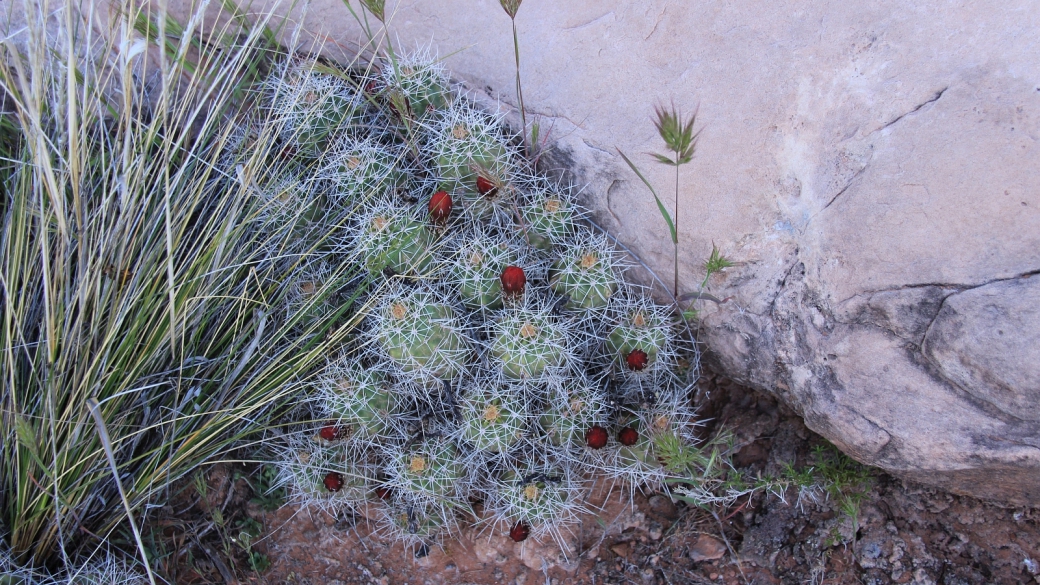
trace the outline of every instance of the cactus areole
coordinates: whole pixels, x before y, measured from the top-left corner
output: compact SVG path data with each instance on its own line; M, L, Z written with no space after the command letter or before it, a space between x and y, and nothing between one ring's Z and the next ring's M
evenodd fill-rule
M441 224L445 223L451 214L453 203L451 196L447 192L442 190L435 193L431 198L428 205L428 209L430 220L436 224Z
M510 529L509 534L510 538L515 542L521 542L527 539L530 533L529 527L523 522L518 522Z
M500 276L502 292L508 295L519 295L523 293L526 283L526 277L523 269L516 266L507 266Z

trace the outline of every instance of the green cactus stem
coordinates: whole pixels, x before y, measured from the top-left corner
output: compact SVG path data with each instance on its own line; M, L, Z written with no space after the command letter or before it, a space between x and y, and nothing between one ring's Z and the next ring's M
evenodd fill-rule
M562 255L553 263L549 273L551 287L554 292L569 299L565 306L570 309L601 309L605 307L618 289L619 279L614 268L615 259L613 252L600 237L589 237L564 251Z
M427 228L427 223L420 218L414 209L404 208L385 200L380 200L372 204L368 212L364 214L355 230L353 241L355 248L360 255L368 271L373 274L382 273L388 269L397 274L409 274L422 275L430 269L434 260L434 234Z
M432 438L394 454L390 467L391 483L394 488L416 500L427 502L458 497L462 489L462 484L465 474L465 468L452 441L442 438Z
M535 303L527 302L499 311L489 323L492 360L506 378L514 380L537 379L557 371L573 359L570 346L572 342L567 325L552 314L550 307L538 307Z
M527 238L531 245L543 250L550 251L555 246L561 245L574 231L575 212L574 206L568 194L561 190L549 189L542 189L528 196L528 203L519 208Z
M614 327L607 334L604 345L604 350L614 366L615 370L630 375L653 371L657 366L659 355L669 354L670 346L672 340L671 325L667 311L654 305L649 299L639 299L634 302L625 304L616 319Z
M317 63L312 60L288 64L282 75L274 78L270 83L272 117L279 126L282 138L300 157L317 158L350 125L360 120L364 113L364 101L341 79L329 73L319 72Z
M521 389L508 384L497 384L480 383L468 389L461 401L460 410L460 436L478 451L489 453L503 453L516 444L524 437L527 431L528 409L525 397Z
M420 119L435 111L445 108L451 100L448 77L443 66L430 55L428 50L419 50L410 54L398 58L395 63L385 62L382 68L384 85L389 91L396 92L403 96L408 106L410 116Z
M460 238L451 264L449 278L456 288L460 298L465 306L472 309L496 309L502 306L501 274L506 267L520 262L521 253L516 245L507 240L493 237L483 232L477 232L471 236Z
M382 348L398 367L405 372L446 380L452 379L464 371L472 356L471 342L462 330L451 306L440 302L432 291L422 288L418 288L411 291L400 291L385 297L376 315L377 330L376 336Z

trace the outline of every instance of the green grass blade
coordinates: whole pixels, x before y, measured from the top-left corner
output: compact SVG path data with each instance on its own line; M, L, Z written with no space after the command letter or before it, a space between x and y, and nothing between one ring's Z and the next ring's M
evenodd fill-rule
M655 190L650 183L631 160L619 149L617 149L619 153L627 164L632 169L648 188L653 195L662 216L665 220L668 226L670 234L673 244L678 244L676 228L670 214L660 199Z

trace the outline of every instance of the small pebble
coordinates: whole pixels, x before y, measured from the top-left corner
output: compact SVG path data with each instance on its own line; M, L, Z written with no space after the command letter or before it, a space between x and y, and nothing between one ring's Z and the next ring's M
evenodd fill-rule
M718 578L720 576L716 573L712 573L709 575L709 579L714 580Z

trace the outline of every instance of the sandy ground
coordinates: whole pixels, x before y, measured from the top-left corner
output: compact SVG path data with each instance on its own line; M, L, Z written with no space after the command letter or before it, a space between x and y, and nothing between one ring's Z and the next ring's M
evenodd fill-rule
M339 516L287 506L269 513L250 501L249 485L224 466L210 473L210 494L177 520L160 521L165 536L175 544L165 566L178 583L406 584L495 583L566 585L606 583L667 584L689 583L930 584L1040 583L1040 510L1005 507L904 482L875 470L860 469L870 480L863 486L855 520L821 490L788 489L782 496L763 492L725 509L706 510L674 502L663 494L628 493L601 481L588 501L593 510L565 540L565 549L551 541L514 543L503 530L467 527L456 537L430 547L407 547L382 539L366 510ZM720 376L708 375L700 382L695 400L708 423L702 431L709 435L723 424L735 432L742 447L733 459L738 466L756 472L778 475L786 462L803 469L814 463L814 449L827 444L805 428L800 419L769 397L740 387ZM204 508L222 508L225 520L251 518L263 525L264 535L251 547L269 558L271 567L262 572L249 571L238 546L221 559L218 529L198 539L185 537L213 517Z

